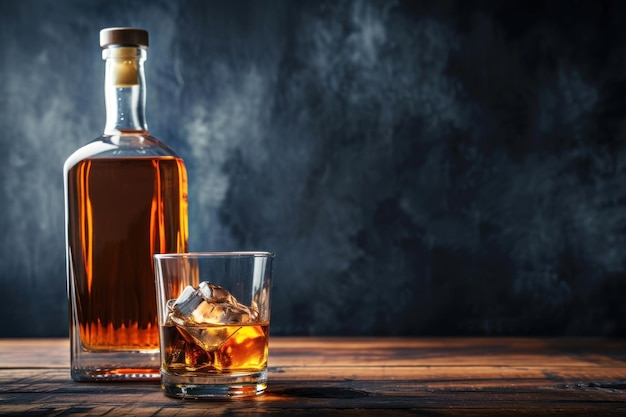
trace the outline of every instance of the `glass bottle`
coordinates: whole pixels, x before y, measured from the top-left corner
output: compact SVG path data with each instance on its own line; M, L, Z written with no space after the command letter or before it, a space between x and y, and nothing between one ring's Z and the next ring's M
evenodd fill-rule
M145 115L146 90L143 65L147 55L148 34L145 30L133 28L110 28L100 31L100 42L106 63L105 82L106 120L104 134L80 148L67 159L64 166L67 273L71 351L71 376L75 381L98 380L159 379L159 342L152 254L186 252L188 239L187 174L183 160L161 141L149 135Z

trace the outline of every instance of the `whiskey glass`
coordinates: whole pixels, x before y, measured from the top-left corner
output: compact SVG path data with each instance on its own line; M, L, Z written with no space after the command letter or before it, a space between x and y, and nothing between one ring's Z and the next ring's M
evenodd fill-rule
M246 397L260 395L266 390L270 313L270 287L274 254L267 252L199 252L191 253L154 255L161 362L161 384L164 394L169 397L198 399Z

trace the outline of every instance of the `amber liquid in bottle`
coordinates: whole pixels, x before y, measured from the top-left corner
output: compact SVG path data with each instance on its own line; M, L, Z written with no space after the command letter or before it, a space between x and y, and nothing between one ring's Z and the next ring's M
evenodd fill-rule
M157 315L152 254L183 252L187 250L187 183L185 167L181 159L173 157L147 157L143 158L94 158L81 161L68 171L68 186L69 248L71 252L76 319L84 350L94 351L159 349Z

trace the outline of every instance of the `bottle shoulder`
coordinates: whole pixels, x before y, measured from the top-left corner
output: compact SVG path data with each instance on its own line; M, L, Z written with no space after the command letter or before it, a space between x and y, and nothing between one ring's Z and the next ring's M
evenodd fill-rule
M167 157L180 158L172 148L157 138L150 135L143 135L124 134L120 135L103 135L89 142L78 149L68 157L64 165L65 172L84 159L95 158L134 158Z

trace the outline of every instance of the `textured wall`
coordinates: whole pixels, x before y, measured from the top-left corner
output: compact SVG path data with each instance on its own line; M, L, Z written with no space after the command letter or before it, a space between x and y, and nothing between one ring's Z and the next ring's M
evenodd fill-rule
M106 26L141 26L151 31L151 45L147 61L148 117L151 133L169 143L187 161L190 178L190 245L192 250L258 249L276 251L272 334L481 335L626 335L626 104L626 3L618 1L286 1L113 1L1 0L0 5L0 251L1 336L54 336L67 334L63 214L62 163L73 150L100 134L104 125L103 71L97 31Z

